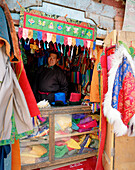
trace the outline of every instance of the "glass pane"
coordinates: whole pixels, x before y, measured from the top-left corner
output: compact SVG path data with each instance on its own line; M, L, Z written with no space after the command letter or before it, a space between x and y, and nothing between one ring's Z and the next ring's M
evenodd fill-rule
M83 154L90 153L92 157L93 156L96 155L98 148L98 142L99 144L98 135L98 130L99 114L84 113L81 113L77 114L63 114L55 115L55 160L64 158L71 157Z
M20 143L21 161L21 165L34 164L36 163L49 161L49 117L44 117L38 116L34 118L33 117L34 132L32 134L21 139L20 138Z

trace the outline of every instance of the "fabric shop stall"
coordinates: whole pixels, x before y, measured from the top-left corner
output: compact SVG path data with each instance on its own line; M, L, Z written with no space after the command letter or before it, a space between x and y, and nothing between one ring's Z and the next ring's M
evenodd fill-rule
M34 76L40 65L47 65L48 50L52 50L58 52L60 57L58 64L67 76L68 81L70 85L69 88L70 94L72 92L81 94L82 99L76 104L80 104L75 106L75 103L67 103L68 106L60 107L48 107L49 103L46 103L46 107L39 106L41 115L33 117L34 133L20 140L21 152L22 169L27 169L51 166L90 157L97 155L98 145L98 131L100 107L99 87L98 90L98 94L95 98L98 100L90 99L90 90L95 62L98 54L102 49L98 46L96 46L96 26L93 26L88 23L54 15L49 15L45 13L27 8L27 9L22 8L20 14L20 24L18 32L19 41L22 58L29 81L32 87ZM99 81L100 73L97 75L98 87L100 80Z

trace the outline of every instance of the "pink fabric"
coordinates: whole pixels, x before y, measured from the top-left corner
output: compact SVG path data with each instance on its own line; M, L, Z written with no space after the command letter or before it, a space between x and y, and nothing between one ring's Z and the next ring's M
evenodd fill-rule
M108 71L111 69L112 65L112 60L114 55L112 54L108 56L107 59L107 67Z

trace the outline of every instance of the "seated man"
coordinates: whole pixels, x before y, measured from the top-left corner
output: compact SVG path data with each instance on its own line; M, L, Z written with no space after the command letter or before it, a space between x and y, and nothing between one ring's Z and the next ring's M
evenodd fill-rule
M48 100L50 103L54 101L54 94L57 92L63 92L67 95L68 88L68 84L66 78L62 69L56 65L58 61L58 53L54 52L50 52L48 59L48 66L41 66L39 69L35 78L34 88L33 89L37 102L38 102L44 99Z

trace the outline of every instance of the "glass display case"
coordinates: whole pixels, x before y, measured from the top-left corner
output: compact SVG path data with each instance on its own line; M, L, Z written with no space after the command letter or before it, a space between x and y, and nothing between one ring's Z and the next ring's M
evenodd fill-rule
M45 121L38 126L36 126L32 135L26 138L20 140L21 158L22 169L33 169L51 166L53 165L60 164L90 157L97 155L98 145L98 132L99 114L92 114L90 106L85 106L79 105L77 106L51 107L50 108L40 109L41 115Z

